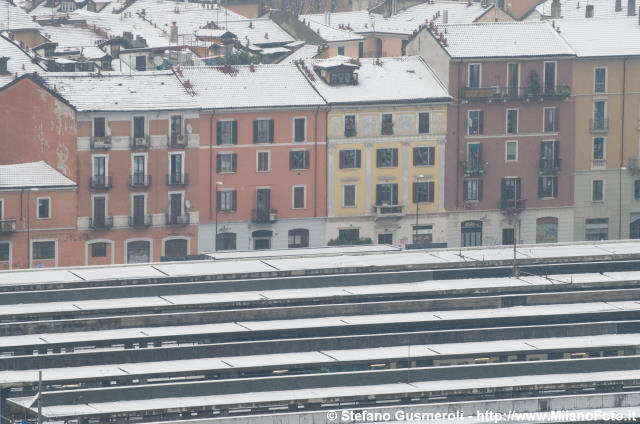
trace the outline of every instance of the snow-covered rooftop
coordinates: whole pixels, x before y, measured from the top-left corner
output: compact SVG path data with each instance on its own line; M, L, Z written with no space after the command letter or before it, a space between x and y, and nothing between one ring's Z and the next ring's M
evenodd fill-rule
M324 23L321 19L323 19L324 15L313 15L306 15L308 18L303 21L308 26L328 43L345 42L354 42L363 40L362 36L356 33L343 29L337 28L337 26L332 26ZM341 12L344 13L355 13L353 12ZM300 19L303 19L301 15Z
M632 19L600 19L578 20L566 20L556 24L561 30L561 35L574 50L578 57L596 57L615 56L640 55L640 27L636 17Z
M570 56L574 54L571 48L549 22L497 22L493 23L482 23L451 25L442 25L438 27L441 34L446 30L445 37L447 44L444 48L452 58L487 58L512 57L563 56Z
M335 66L340 62L349 64L347 57L335 57L327 60L318 59L306 61L305 65L315 75L312 83L325 99L330 103L350 103L420 101L446 101L451 98L446 89L425 62L418 57L382 58L378 62L374 59L360 59L360 67L356 70L358 81L357 85L338 85L332 86L326 83L318 74L313 71L314 66L321 65L328 61Z
M43 75L44 82L75 107L79 111L103 110L108 111L154 110L196 109L197 106L189 93L172 72L137 72L130 75L114 74L106 74L100 75L85 73L48 73Z
M36 162L6 165L0 165L0 189L29 188L66 187L76 187L76 183L43 161Z
M585 15L586 5L592 5L594 9L594 18L627 18L627 11L628 1L622 1L622 10L615 12L615 1L611 0L560 0L561 8L561 19L585 19ZM551 5L553 0L547 0L535 7L535 12L530 15L527 19L540 19L540 17L547 18L551 18ZM637 17L631 19L636 19Z
M319 51L319 46L315 45L304 45L296 50L290 55L285 58L283 62L294 62L300 60L313 59L318 55Z
M58 43L57 51L68 48L75 48L91 46L95 46L97 42L106 40L106 38L97 34L90 29L71 25L62 25L58 26L44 26L40 29L40 33L52 42Z
M294 64L261 64L254 66L252 72L250 66L234 66L231 72L225 73L221 67L183 67L183 80L189 80L195 94L195 100L202 108L218 108L222 109L276 107L299 107L325 105L324 100L307 81Z
M240 20L224 22L220 22L220 27L225 29L231 32L237 36L239 42L244 45L248 44L261 45L274 43L281 44L286 44L296 40L285 31L276 23L269 19L260 19L248 20Z
M4 30L29 29L38 28L40 25L32 20L23 9L13 4L6 0L0 0L0 31Z
M382 14L370 13L365 10L360 11L332 13L325 18L325 14L317 14L301 15L299 20L311 21L317 23L329 25L334 28L350 28L353 32L361 34L370 33L383 33L409 35L428 19L432 20L439 11L441 15L435 18L435 23L442 24L442 14L446 9L448 16L448 24L472 23L488 9L481 7L480 2L472 2L470 6L465 1L451 1L435 0L433 4L423 3L408 8L386 18ZM324 37L321 29L320 35Z
M33 63L30 56L13 41L0 34L0 57L9 57L7 64L8 70L8 74L0 74L0 88L14 80L16 74L19 76L26 73L36 72L40 73L45 72L43 68L37 64Z

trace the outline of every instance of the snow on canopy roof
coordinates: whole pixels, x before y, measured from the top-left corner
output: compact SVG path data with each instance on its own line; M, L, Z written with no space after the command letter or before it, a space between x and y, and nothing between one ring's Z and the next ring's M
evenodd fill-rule
M72 73L47 73L42 75L44 81L49 88L54 90L71 104L79 111L112 111L196 109L197 107L193 99L172 72L137 72L130 75L116 74L104 74L100 76L93 74L76 72Z
M188 67L182 68L183 80L189 80L195 93L195 101L203 108L233 109L238 108L289 107L317 106L326 104L322 98L307 81L294 64L260 64L253 67L254 71L250 71L250 66L232 66L233 72L225 73L222 67Z
M370 13L366 10L358 11L331 13L329 19L333 28L349 26L353 32L361 34L370 33L384 33L409 35L428 19L431 20L438 11L441 15L435 19L435 23L442 23L442 14L443 10L448 10L448 20L449 24L470 23L485 13L487 9L481 7L480 2L473 2L470 7L465 1L445 1L435 0L434 4L422 3L408 8L386 18L382 14ZM325 14L300 15L300 20L310 21L323 24L325 20Z
M492 23L481 23L438 26L439 32L443 33L446 28L445 36L448 45L443 47L452 58L477 58L522 57L553 56L574 55L573 50L557 32L549 22L496 22Z
M331 86L316 74L315 79L312 83L329 103L349 104L362 102L371 103L425 101L449 101L451 97L443 85L424 61L418 57L401 57L397 58L382 58L379 65L375 64L375 59L360 59L361 65L357 71L358 85L343 85ZM321 59L305 61L306 66L312 68L323 63Z
M6 0L0 0L0 30L33 29L41 27L38 23L33 21L23 9L13 4Z
M578 57L598 57L632 55L640 55L640 26L637 22L637 16L632 19L599 19L577 20L566 20L556 25L560 27L562 36L574 50Z
M0 165L0 189L26 188L69 187L76 187L76 183L43 161L36 162L6 165Z
M585 9L587 4L594 6L594 18L627 18L627 11L628 1L622 1L622 11L615 12L615 2L611 0L560 0L561 8L561 19L585 19ZM551 8L552 0L547 0L535 7L536 14L532 14L532 18L538 16L551 18ZM638 17L630 17L635 20Z
M31 57L15 43L4 36L5 35L0 34L0 57L9 57L7 64L8 70L8 74L0 74L0 87L1 87L13 81L16 74L19 76L28 73L36 72L43 73L45 69L31 61Z

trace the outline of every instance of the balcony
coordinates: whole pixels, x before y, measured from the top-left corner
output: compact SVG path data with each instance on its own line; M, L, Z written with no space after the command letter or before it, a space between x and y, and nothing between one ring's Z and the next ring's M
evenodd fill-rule
M382 122L381 130L381 134L384 135L393 135L393 122Z
M460 165L463 169L464 175L467 176L480 176L485 175L488 163L483 161L477 160L470 160L468 161L460 161Z
M111 215L106 217L99 218L91 217L89 219L89 227L94 230L107 230L113 228L113 218Z
M4 220L0 220L0 234L10 234L16 231L16 219L8 219Z
M170 186L185 186L188 184L189 180L189 175L186 173L176 173L172 174L167 174L166 177L167 185Z
M591 164L591 168L594 169L602 169L606 168L606 159L592 159Z
M526 205L526 199L502 199L499 204L500 209L504 212L511 213L516 213L520 212L525 209Z
M146 188L150 187L152 179L152 175L142 174L134 174L129 176L129 184L130 188L134 189L139 188Z
M396 217L402 216L403 212L403 205L394 205L384 204L382 205L373 205L373 211L376 217L391 217L398 216Z
M539 161L539 170L541 174L545 174L556 173L560 171L561 169L562 160L555 158L541 158Z
M189 218L189 214L175 215L167 212L166 217L166 225L173 226L184 226L189 225L190 220Z
M130 138L130 148L133 150L145 150L149 148L150 144L150 137L149 135L145 135L141 137L137 136L139 137L134 136Z
M271 209L253 209L252 212L252 222L257 223L272 223L277 221L277 210Z
M538 99L562 99L567 98L570 94L570 87L567 85L559 85L554 88L548 88L541 90L541 87L525 86L497 86L478 88L463 87L461 95L462 99L472 102L505 101L508 100L519 100L528 101Z
M593 133L604 133L608 132L609 128L609 122L608 117L599 117L597 118L590 118L590 131Z
M169 137L168 138L168 147L173 148L185 148L188 142L188 136L185 134L171 133Z
M90 178L90 189L95 190L109 190L112 186L112 176L97 175Z
M129 226L133 228L146 228L152 226L152 216L148 214L135 214L129 216Z
M345 126L345 137L352 137L357 135L356 129L354 125L347 125L349 126Z
M107 150L111 148L111 136L98 137L92 136L90 138L90 146L91 150Z

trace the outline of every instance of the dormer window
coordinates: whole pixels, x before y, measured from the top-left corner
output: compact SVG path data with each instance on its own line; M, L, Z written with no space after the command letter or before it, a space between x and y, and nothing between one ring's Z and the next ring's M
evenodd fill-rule
M330 85L352 85L357 83L357 74L348 71L346 72L330 72Z
M317 64L314 68L317 74L327 83L332 86L339 85L354 85L358 83L358 76L355 72L360 66L356 63L344 62L345 63L328 60Z

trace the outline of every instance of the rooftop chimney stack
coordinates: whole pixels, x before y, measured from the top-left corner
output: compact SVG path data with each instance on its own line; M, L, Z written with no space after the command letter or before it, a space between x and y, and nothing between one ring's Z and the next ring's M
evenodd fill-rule
M630 16L634 16L636 12L635 10L636 6L636 4L635 0L628 0L628 6L627 15Z
M590 4L586 6L585 11L585 17L588 18L592 18L594 15L594 5L592 4Z
M178 44L178 28L175 21L173 21L172 24L170 31L170 43L173 44Z
M554 19L560 19L561 17L561 7L560 0L553 0L552 4L551 5L551 18Z
M615 11L618 12L622 10L622 0L616 0L615 3Z

